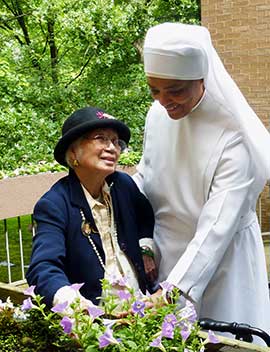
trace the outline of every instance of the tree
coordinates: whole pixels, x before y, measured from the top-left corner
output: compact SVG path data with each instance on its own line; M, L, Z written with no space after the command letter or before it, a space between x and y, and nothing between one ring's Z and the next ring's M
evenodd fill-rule
M199 6L196 0L131 0L53 0L0 0L0 154L0 170L12 169L25 164L42 160L51 161L53 147L57 139L62 121L75 109L87 105L96 105L104 108L121 118L131 126L133 137L131 144L134 150L140 150L142 141L144 118L150 99L145 82L141 60L141 47L146 30L152 25L159 22L170 21L199 22Z

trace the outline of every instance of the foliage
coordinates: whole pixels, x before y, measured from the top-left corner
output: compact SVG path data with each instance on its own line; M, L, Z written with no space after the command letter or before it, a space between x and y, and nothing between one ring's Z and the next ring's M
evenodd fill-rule
M192 304L187 301L185 308L179 309L177 302L180 295L166 282L162 283L164 294L159 301L147 308L147 304L151 303L151 298L126 286L124 277L116 282L114 277L108 280L103 279L103 293L100 306L93 305L90 301L82 306L81 297L79 291L83 284L74 284L70 286L76 293L76 297L73 302L58 303L49 311L42 302L42 298L34 292L34 285L27 289L25 293L31 297L25 299L22 306L15 308L10 301L0 304L0 348L6 347L5 351L11 351L16 343L16 351L30 352L35 345L34 351L60 351L64 349L90 352L102 349L113 352L123 352L132 351L143 352L160 350L164 352L176 350L180 352L203 351L207 342L216 343L220 342L210 331L208 337L204 342L198 335L199 328L196 322L196 313ZM113 285L117 283L119 288L114 295Z
M10 0L0 0L0 160L0 170L5 173L20 167L24 167L42 161L53 162L53 148L60 133L62 121L75 109L88 105L94 105L106 109L110 113L124 120L132 128L131 150L140 153L142 145L144 118L151 100L146 86L141 59L142 42L146 31L152 24L167 21L199 22L199 6L197 0L128 0L56 0L52 2L47 0L14 1Z
M56 172L67 171L66 167L59 164L55 161L49 162L44 161L40 161L36 163L30 163L25 166L20 167L10 171L4 171L6 172L0 170L0 180L5 178L26 175L31 175L40 173L45 172ZM118 164L124 166L132 166L137 165L140 160L141 154L142 153L130 150L120 155L119 159Z
M25 315L20 307L15 307L9 299L8 299L6 303L0 303L0 350L7 352L46 352L67 351L72 352L78 351L78 346L75 340L72 340L68 335L64 335L59 327L54 327L53 323L57 324L58 320L57 317L51 317L50 321L45 319L41 311L37 309L32 309Z

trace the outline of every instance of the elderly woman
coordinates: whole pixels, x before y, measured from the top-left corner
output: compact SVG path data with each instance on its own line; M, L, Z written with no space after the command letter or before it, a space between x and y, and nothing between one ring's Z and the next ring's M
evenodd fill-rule
M138 189L131 177L124 173L115 171L117 162L121 152L125 149L130 137L130 132L127 126L98 108L88 107L76 111L64 122L61 136L54 150L55 159L61 164L69 167L69 175L59 180L37 203L34 210L34 218L37 223L37 233L34 238L31 261L27 276L28 284L36 286L36 293L45 297L45 301L49 306L66 301L73 302L76 292L70 287L74 283L85 283L80 290L82 303L89 299L96 304L101 294L101 278L113 276L116 284L124 276L129 286L144 291L150 288L144 266L144 261L148 277L155 277L155 265L152 256L152 235L154 223L152 209L146 198Z

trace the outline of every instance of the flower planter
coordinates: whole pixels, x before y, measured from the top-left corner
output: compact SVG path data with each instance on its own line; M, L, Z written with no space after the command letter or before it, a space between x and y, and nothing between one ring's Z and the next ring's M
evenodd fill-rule
M3 302L4 301L9 297L10 297L11 301L16 304L21 304L26 297L23 292L27 285L28 284L24 283L21 285L8 284L1 282L0 283L0 298Z
M220 342L216 344L207 344L206 349L207 352L268 352L270 351L269 347L265 347L246 342L228 338L223 336L217 335ZM207 338L207 333L203 331L199 331L198 335L205 339Z

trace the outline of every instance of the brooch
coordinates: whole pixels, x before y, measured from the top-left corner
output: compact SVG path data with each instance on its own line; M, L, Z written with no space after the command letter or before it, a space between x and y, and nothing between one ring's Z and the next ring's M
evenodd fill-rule
M87 237L92 234L94 233L98 233L98 231L96 231L93 227L92 229L90 223L84 220L83 219L81 226L82 233Z

